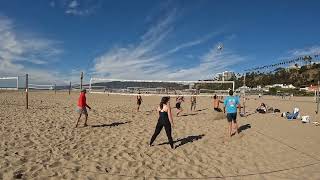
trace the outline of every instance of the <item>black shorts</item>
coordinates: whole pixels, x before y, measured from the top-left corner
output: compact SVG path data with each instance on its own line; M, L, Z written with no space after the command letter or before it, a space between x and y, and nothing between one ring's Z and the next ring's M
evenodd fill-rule
M235 124L237 121L236 122L237 114L238 113L227 113L227 118L228 122L232 122L232 120Z
M176 108L180 110L181 106L181 103L176 103Z
M214 110L218 112L222 112L223 111L219 108L214 108Z

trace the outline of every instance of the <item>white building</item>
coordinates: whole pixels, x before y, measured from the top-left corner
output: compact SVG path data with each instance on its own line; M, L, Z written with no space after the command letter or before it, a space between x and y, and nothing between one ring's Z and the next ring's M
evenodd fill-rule
M281 88L288 89L295 89L296 87L291 84L289 85L285 85Z
M272 85L268 85L264 87L267 88L272 88L279 87L285 89L295 89L296 87L291 84L290 85L280 84L274 84Z
M216 80L223 81L227 81L231 79L231 78L235 76L235 73L230 71L225 71L221 73L217 73L215 77L218 79Z

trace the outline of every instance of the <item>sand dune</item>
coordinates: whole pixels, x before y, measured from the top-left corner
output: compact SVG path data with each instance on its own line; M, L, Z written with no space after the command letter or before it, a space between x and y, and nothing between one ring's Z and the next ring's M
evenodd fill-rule
M171 150L163 130L155 142L155 146L149 148L148 143L156 125L158 114L155 110L159 102L160 97L145 97L140 112L135 112L135 97L116 96L99 94L87 94L87 102L95 111L89 111L89 127L82 127L84 121L80 121L80 128L74 128L77 116L75 111L78 94L74 93L70 96L63 92L56 93L46 92L30 92L30 109L25 110L24 103L24 96L22 92L1 92L0 97L0 179L12 179L16 178L29 179L128 179L193 178L257 179L320 179L320 158L319 154L320 146L320 126L315 126L311 124L303 124L299 121L288 121L280 117L280 114L256 114L252 112L261 100L283 111L291 111L293 107L298 106L304 114L311 115L313 120L318 120L320 115L315 114L315 103L312 103L312 98L295 98L290 101L272 97L264 97L260 99L251 98L247 103L247 109L250 115L239 119L242 132L231 138L226 136L227 124L223 114L212 112L209 98L198 98L197 112L190 112L189 100L181 105L185 110L181 117L174 117L175 122L173 135L177 149Z

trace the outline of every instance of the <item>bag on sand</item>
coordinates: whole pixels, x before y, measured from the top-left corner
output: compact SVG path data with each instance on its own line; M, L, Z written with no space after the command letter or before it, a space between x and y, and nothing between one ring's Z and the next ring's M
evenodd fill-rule
M281 116L282 117L286 117L287 115L286 111L285 113L284 111Z
M278 109L274 109L274 113L280 112L278 113L282 112Z
M302 120L301 118L302 123L310 123L310 116L302 116Z

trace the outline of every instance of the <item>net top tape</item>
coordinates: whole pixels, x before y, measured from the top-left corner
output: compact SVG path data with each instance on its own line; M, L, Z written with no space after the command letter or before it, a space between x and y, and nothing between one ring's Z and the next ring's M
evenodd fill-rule
M7 80L12 79L18 79L18 77L0 77L0 79L4 80L9 79Z
M90 82L91 81L107 81L112 82L110 81L127 82L150 82L148 83L152 82L167 83L186 83L184 84L193 83L234 83L234 81L174 81L158 80L132 80L116 79L112 79L96 78L91 78Z

